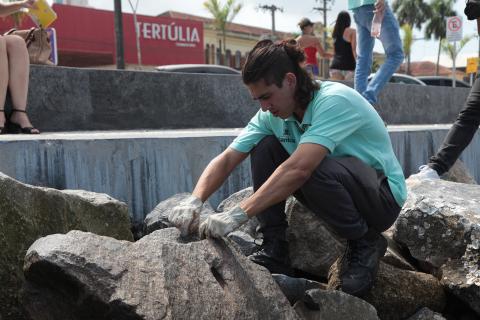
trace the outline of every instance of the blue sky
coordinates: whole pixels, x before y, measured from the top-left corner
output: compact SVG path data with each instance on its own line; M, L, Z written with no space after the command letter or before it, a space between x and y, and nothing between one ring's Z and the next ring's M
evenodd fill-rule
M309 0L305 1L269 0L241 0L244 6L233 22L271 29L271 20L270 13L255 9L260 5L275 5L284 9L283 13L277 11L276 18L276 29L280 31L297 31L297 22L303 17L308 17L313 21L323 21L323 15L313 9L313 7L318 7L322 1ZM175 0L138 0L138 13L146 15L155 15L168 10L178 11L208 17L209 13L203 7L204 0L189 0L185 1ZM416 40L413 45L412 50L412 61L436 60L438 45L437 41ZM471 57L478 56L479 40L477 36L467 44L459 54L456 62L458 67L466 64L466 57ZM456 0L455 5L455 9L458 15L464 17L463 21L464 24L463 35L477 35L477 29L475 21L468 21L463 14L465 0ZM347 8L347 0L332 0L329 6L331 9L328 13L327 20L329 24L333 24L338 12ZM113 0L89 0L89 5L95 8L113 10ZM128 0L122 0L122 8L124 12L131 12L130 6ZM441 60L442 64L448 66L452 63L450 59L445 56ZM379 52L384 52L379 41L374 49ZM415 31L415 38L422 38L424 34L420 31ZM130 0L134 5L137 0Z

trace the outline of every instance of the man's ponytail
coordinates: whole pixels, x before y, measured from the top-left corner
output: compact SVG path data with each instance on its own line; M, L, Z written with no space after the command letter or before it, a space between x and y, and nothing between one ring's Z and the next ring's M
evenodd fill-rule
M320 86L318 82L314 81L303 67L306 58L304 52L293 38L287 40L279 41L274 43L270 40L263 40L257 43L248 56L242 71L242 76L243 82L247 85L259 81L263 79L267 85L275 84L276 86L281 87L286 74L289 72L295 74L297 81L295 99L301 107L306 108L313 97L314 91L319 89Z

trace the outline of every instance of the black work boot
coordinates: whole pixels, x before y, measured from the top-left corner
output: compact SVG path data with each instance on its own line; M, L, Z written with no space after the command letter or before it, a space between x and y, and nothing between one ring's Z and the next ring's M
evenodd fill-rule
M264 266L272 273L288 275L290 276L293 275L293 271L290 266L288 243L286 240L282 240L277 238L264 238L263 242L258 251L247 257L254 263Z
M387 241L380 233L371 230L360 239L352 240L348 240L345 252L341 259L341 267L339 276L341 285L340 290L349 294L360 297L367 293L372 287L378 271L379 261L384 255L387 248Z

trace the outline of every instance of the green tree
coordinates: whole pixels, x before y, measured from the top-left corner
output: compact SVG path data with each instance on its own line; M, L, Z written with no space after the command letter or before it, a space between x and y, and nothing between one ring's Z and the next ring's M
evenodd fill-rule
M236 15L238 14L242 7L242 3L236 4L236 0L227 0L225 5L221 6L220 0L208 0L203 3L203 5L212 15L214 19L214 25L216 29L222 33L223 41L223 53L226 54L226 34L227 24L232 22Z
M427 18L431 16L431 10L429 5L422 0L397 0L392 3L392 8L396 15L400 25L401 25L404 32L403 46L406 59L406 73L410 75L411 52L411 48L413 41L413 33L412 28L421 29L422 25Z
M435 40L439 40L439 43L436 66L435 75L438 75L439 67L439 63L441 48L441 42L446 36L446 17L453 16L457 15L456 11L452 8L454 4L454 0L433 0L430 4L431 10L431 14L427 21L425 32L425 38L430 39L433 37Z
M397 0L392 3L392 8L396 15L398 21L401 26L407 24L414 28L421 29L422 25L431 15L431 9L429 5L422 0Z
M407 74L411 74L410 65L411 59L410 61L411 53L411 49L413 41L413 32L412 27L408 24L403 24L402 29L404 34L403 43L403 50L407 60L407 64L406 71Z
M441 40L441 48L452 60L453 61L466 44L474 37L473 35L469 35L462 38L459 43L456 47L446 39Z

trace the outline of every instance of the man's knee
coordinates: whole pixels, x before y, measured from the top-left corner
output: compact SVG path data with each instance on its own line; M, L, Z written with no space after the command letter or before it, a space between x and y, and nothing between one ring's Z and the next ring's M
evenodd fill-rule
M252 149L250 153L252 157L255 157L266 152L271 152L275 150L284 150L281 144L278 139L274 136L270 135L265 137Z

